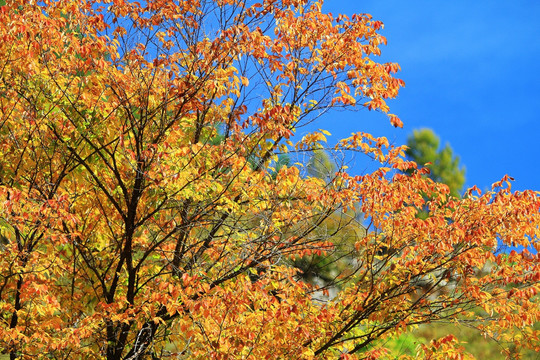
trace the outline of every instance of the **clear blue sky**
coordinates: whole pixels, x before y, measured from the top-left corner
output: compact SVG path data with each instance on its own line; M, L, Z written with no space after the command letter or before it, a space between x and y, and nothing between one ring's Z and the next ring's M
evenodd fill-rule
M391 112L398 114L405 124L403 129L393 129L385 117L368 111L331 113L316 125L331 131L335 137L344 137L354 131L367 131L379 136L385 136L397 144L403 144L414 128L432 127L444 143L448 142L466 167L467 185L485 189L506 174L515 178L514 189L540 189L540 78L540 0L446 1L360 0L327 0L323 9L334 14L369 13L386 24L382 33L388 38L388 46L382 48L384 61L398 62L403 70L398 74L407 84L397 99L390 102Z

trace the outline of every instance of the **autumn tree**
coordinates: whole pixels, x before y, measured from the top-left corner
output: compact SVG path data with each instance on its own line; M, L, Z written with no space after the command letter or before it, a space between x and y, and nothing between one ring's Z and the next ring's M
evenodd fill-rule
M334 16L323 12L320 0L265 0L258 3L238 0L58 1L8 0L0 10L0 223L2 235L0 265L0 350L12 359L265 359L385 358L384 341L421 323L446 320L481 323L486 334L534 348L538 343L538 333L531 326L538 318L539 257L526 251L495 255L491 249L498 242L537 248L540 200L537 192L511 192L507 178L483 195L473 189L465 199L452 198L447 187L424 178L421 171L404 174L399 171L416 167L404 159L404 147L390 147L387 140L359 132L337 142L335 150L367 154L382 164L370 174L350 175L342 167L329 182L301 174L298 163L274 167L281 153L319 150L326 134L318 130L292 142L296 129L331 108L359 106L388 113L386 99L395 97L404 82L394 77L399 65L375 62L385 40L378 32L382 25L368 15ZM321 225L338 210L345 212L358 205L371 232L354 234L354 258L338 295L323 303L312 296L317 287L300 279L287 259L327 251L340 244L332 240L351 228L337 224L330 233L321 230ZM460 347L455 338L442 338L419 350L427 356L459 357ZM489 265L491 270L482 277L472 276L473 270ZM424 221L415 214L426 205L430 214ZM467 311L477 305L486 310L486 317ZM440 293L438 287L452 282L452 291ZM389 113L391 123L400 127L400 119Z

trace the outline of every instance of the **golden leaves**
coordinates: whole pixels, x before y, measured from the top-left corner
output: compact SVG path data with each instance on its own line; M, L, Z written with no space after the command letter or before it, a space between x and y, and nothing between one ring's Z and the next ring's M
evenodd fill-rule
M29 355L88 357L128 357L140 349L148 356L174 357L166 351L173 342L178 354L195 358L355 358L353 348L372 358L392 356L373 342L408 330L410 325L466 314L474 320L486 320L486 330L504 332L508 338L532 344L537 335L531 331L512 335L514 327L528 327L538 318L538 256L527 251L493 254L498 245L538 247L540 195L532 191L511 193L509 176L504 178L485 194L472 188L464 199L451 198L447 187L422 177L424 170L404 160L404 146L391 146L387 138L359 132L327 146L328 130L310 131L294 144L292 138L297 130L331 107L362 105L388 114L392 126L403 126L386 104L405 84L394 76L400 66L374 62L386 40L376 32L383 26L368 15L338 16L322 13L321 2L268 0L250 6L234 0L202 2L151 0L144 3L116 0L111 3L45 2L35 5L13 2L1 8L0 53L1 70L0 175L0 248L8 251L0 260L0 307L8 320L0 324L0 347ZM339 152L361 152L380 163L370 174L349 175L344 166L332 172L330 180L307 176L299 163L281 162L280 152L309 152L323 148ZM336 266L328 284L318 285L293 266L295 259L328 261L324 266ZM443 338L419 349L419 354L451 358L463 356L456 338ZM480 318L468 311L475 305L484 308L495 320ZM341 284L334 298L325 286Z

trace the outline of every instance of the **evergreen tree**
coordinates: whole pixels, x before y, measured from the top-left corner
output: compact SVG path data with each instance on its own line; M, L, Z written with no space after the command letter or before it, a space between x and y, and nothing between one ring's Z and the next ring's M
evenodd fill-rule
M450 189L451 196L459 197L465 182L465 168L459 164L459 157L454 155L452 148L447 144L440 151L440 139L431 129L423 128L425 129L414 130L412 135L408 137L407 145L409 148L406 153L409 158L414 161L420 166L428 166L430 170L429 177L436 182L445 183Z

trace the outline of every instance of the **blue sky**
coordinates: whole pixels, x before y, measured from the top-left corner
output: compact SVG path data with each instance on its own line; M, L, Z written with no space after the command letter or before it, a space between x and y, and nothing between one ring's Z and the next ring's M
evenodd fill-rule
M379 136L385 136L397 144L403 144L414 128L431 127L439 135L443 144L448 142L466 167L467 185L485 189L506 174L515 178L514 190L540 189L540 143L537 138L540 133L540 1L501 0L483 1L466 1L334 0L327 0L323 9L334 14L369 13L386 24L382 33L388 38L388 46L382 48L382 61L398 62L403 70L398 74L407 84L397 99L390 102L391 112L398 114L405 124L403 129L393 129L384 116L364 110L356 112L335 112L327 115L316 126L330 130L335 137L343 137L355 131L367 131Z

